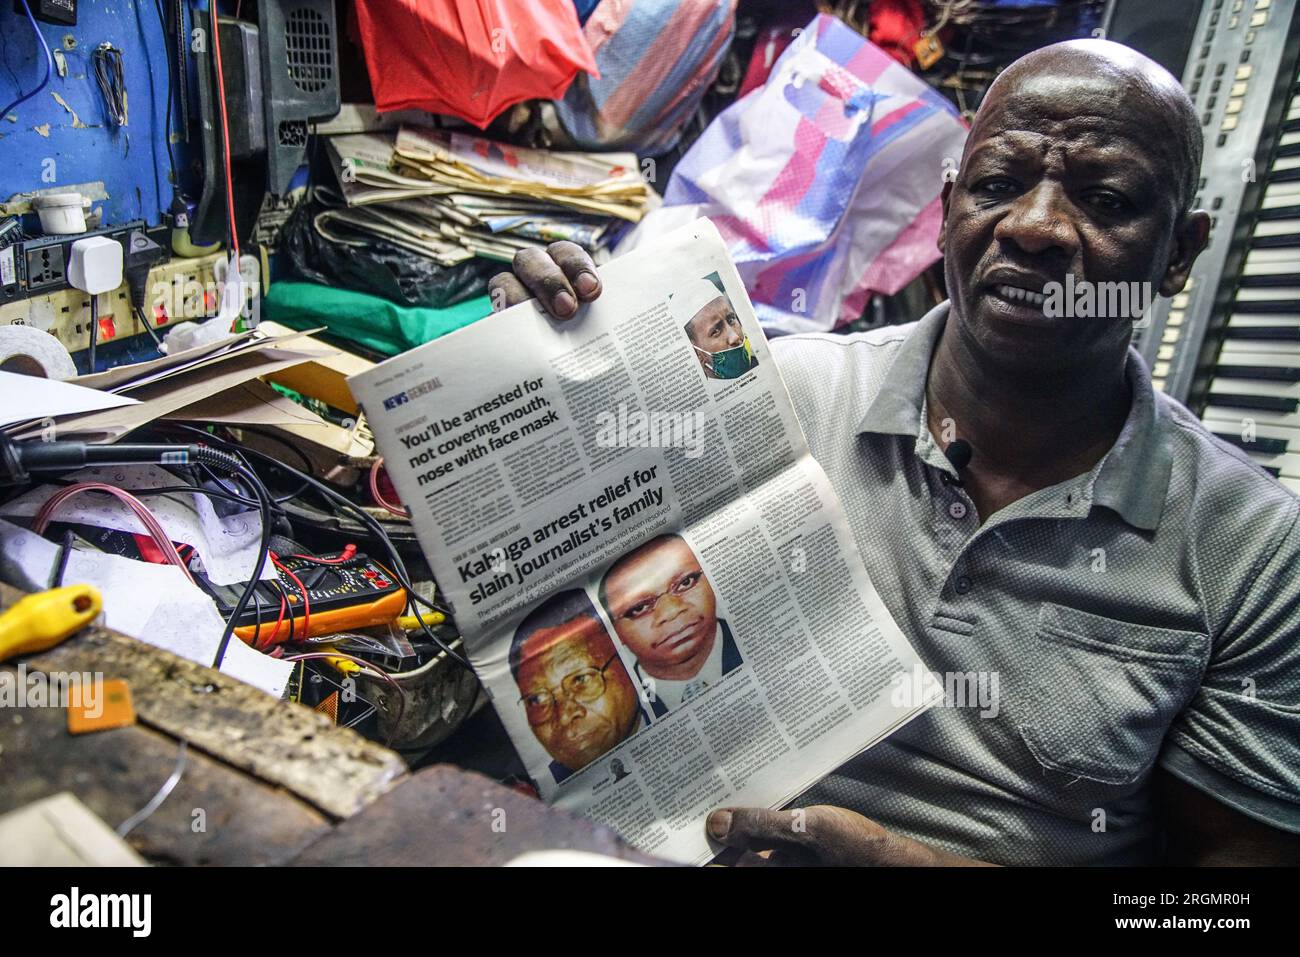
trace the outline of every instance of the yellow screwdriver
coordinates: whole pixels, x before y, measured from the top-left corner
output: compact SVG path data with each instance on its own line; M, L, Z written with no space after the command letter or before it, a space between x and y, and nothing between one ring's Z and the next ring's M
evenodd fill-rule
M57 645L93 620L102 611L102 597L98 589L89 585L70 585L28 595L0 614L0 663L12 657L48 650Z

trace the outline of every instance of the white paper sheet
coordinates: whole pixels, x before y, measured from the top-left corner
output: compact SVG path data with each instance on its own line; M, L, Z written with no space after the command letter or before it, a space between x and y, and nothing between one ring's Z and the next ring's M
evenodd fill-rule
M138 400L76 385L65 381L0 371L0 427L22 422L69 414L103 410L129 405L138 404Z
M65 584L92 584L103 595L105 623L108 627L203 665L211 666L225 625L212 600L172 565L157 565L99 552L76 550L69 557L63 580ZM0 579L29 590L47 589L59 550L56 544L9 522L0 520ZM261 654L232 637L221 671L277 697L282 697L294 665Z
M150 495L143 499L173 541L191 544L199 554L207 577L217 585L240 584L250 579L260 550L261 524L260 514L251 510L221 519L206 496L185 491L163 495ZM134 533L148 534L142 522L125 504L104 494L84 493L58 508L55 519ZM77 482L102 482L130 490L168 487L187 484L185 480L155 465L89 467L68 476ZM0 506L0 516L33 518L58 487L43 484ZM274 567L267 561L262 572L262 579L274 578Z

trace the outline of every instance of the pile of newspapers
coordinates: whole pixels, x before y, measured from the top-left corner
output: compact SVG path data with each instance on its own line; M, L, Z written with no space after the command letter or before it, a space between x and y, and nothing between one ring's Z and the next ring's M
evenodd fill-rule
M507 262L521 249L567 239L585 247L599 262L622 223L636 223L660 200L639 173L637 157L630 153L559 152L522 148L458 132L404 126L396 133L336 135L328 141L339 190L319 186L315 194L330 206L315 217L314 227L326 239L361 246L377 236L447 267L476 256Z

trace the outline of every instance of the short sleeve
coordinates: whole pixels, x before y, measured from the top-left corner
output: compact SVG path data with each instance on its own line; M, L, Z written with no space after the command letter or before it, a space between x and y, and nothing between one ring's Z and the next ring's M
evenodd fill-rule
M1159 759L1160 766L1224 804L1276 828L1300 834L1300 521L1300 503L1295 503L1279 543L1241 593L1239 607L1232 610L1214 644L1201 687L1170 729Z

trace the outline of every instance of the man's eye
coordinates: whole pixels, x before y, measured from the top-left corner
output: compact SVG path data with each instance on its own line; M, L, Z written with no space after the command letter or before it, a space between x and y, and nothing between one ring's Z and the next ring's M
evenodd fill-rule
M589 672L583 672L573 676L570 680L571 685L574 691L580 691L586 689L591 683L594 677L593 673Z
M546 704L547 696L543 693L533 693L525 697L525 706L531 708L537 708Z
M999 196L1009 195L1017 190L1017 184L1008 179L998 177L983 180L976 184L975 191L977 192Z
M633 619L641 617L649 611L650 607L649 603L644 602L633 606L624 613L624 618Z
M1107 211L1116 212L1128 209L1130 205L1126 198L1118 194L1108 191L1092 192L1086 196L1086 201L1095 207Z
M688 591L696 585L702 576L702 572L694 572L682 577L675 585L673 590L677 593L683 593Z

